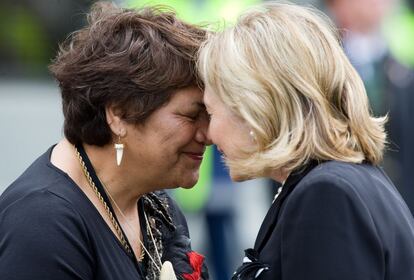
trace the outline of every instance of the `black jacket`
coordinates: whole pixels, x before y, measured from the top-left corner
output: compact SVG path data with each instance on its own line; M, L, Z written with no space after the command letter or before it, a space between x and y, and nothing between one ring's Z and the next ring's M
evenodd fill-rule
M261 227L253 250L246 251L249 258L238 271L241 279L254 279L271 280L414 280L414 222L410 211L392 183L380 168L369 164L354 164L329 161L318 165L314 162L289 176L280 195L272 205Z

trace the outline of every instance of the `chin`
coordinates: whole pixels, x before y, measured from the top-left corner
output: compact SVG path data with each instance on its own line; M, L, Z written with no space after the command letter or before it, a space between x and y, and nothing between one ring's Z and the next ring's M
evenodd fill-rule
M194 184L192 185L181 185L180 187L184 189L191 189L196 185Z
M186 189L190 189L194 187L197 183L197 181L193 181L195 182L185 182L179 185L182 188Z
M190 174L181 176L185 180L182 180L178 185L182 188L186 189L190 189L194 187L197 183L199 178L199 174L197 169L197 172L193 172Z

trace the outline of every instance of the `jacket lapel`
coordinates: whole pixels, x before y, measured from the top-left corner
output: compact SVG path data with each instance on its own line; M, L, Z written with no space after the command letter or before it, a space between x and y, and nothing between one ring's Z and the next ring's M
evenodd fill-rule
M280 209L283 203L289 194L293 191L296 186L312 169L318 165L317 161L312 160L307 164L301 168L297 170L292 172L287 179L280 194L277 198L273 203L266 216L262 224L257 237L254 248L256 250L260 253L263 248L273 232L273 231L277 224L279 215Z

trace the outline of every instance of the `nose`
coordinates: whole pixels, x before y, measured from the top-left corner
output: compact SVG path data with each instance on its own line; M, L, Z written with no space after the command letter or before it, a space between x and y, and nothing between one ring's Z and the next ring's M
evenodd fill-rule
M206 120L200 120L200 124L196 132L195 138L197 142L202 143L202 144L208 146L213 144L209 135L209 123L208 119L204 119Z

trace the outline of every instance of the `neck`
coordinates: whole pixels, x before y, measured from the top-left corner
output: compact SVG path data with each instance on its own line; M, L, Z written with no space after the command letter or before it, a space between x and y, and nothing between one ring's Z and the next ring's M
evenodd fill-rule
M125 159L119 167L116 163L116 159L115 150L111 144L101 147L93 146L84 144L85 150L93 166L98 177L104 186L109 195L115 202L123 213L127 215L130 213L136 213L137 201L142 195L152 190L145 181L145 176L139 173L141 169L139 166L129 167Z

